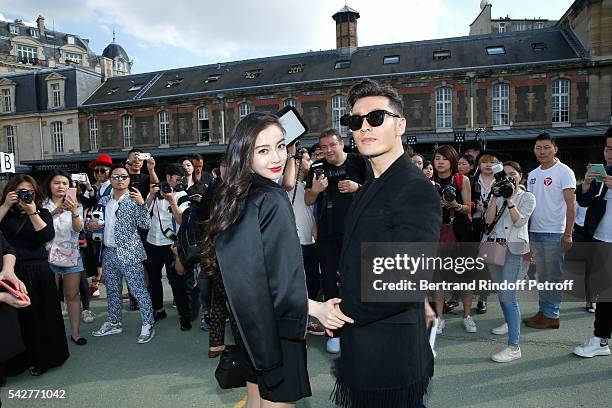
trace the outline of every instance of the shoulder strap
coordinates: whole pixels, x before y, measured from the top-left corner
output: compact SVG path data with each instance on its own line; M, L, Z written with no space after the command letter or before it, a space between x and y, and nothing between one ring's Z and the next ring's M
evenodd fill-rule
M456 173L455 176L456 183L459 191L460 190L462 189L463 179L463 175L460 173Z

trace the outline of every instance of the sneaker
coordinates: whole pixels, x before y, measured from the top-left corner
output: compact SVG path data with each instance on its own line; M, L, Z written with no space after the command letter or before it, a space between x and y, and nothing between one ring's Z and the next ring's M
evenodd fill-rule
M499 352L491 356L492 361L500 363L504 363L513 361L522 357L520 347L515 352L511 347L507 347Z
M307 326L307 330L306 328L307 333L313 335L317 336L321 336L325 334L325 329L320 325L316 322L312 321L310 321Z
M173 300L172 304L172 308L177 309L177 305L175 300Z
M209 315L206 315L202 316L200 324L200 329L205 331L209 331L211 327L210 326L210 319Z
M340 339L338 338L329 338L326 345L326 349L328 353L332 354L336 354L340 352Z
M91 323L94 321L95 317L94 313L89 310L83 310L81 314L82 314L82 319L84 323Z
M475 333L477 332L477 328L475 323L472 317L468 316L463 319L463 321L464 327L467 333Z
M609 345L601 346L599 337L594 336L581 345L576 347L572 352L577 355L582 357L589 358L597 356L606 356L610 355L610 350Z
M148 324L149 325L143 325L141 329L141 332L138 338L137 343L140 344L144 344L149 342L153 338L155 334L155 330L154 330L152 325Z
M503 335L508 333L508 327L507 323L505 323L500 326L492 329L491 328L491 333L497 335Z
M445 329L445 319L439 319L438 325L436 330L436 334L439 335L441 335L442 334L444 329Z
M108 321L107 321L103 323L103 325L97 330L92 332L92 336L97 337L99 337L109 335L122 333L122 324L120 323L112 323Z

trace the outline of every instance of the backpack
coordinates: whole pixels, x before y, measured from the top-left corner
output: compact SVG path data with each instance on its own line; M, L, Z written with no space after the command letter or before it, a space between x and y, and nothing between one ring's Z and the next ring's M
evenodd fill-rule
M196 208L190 207L185 209L182 215L182 220L177 235L176 244L181 262L186 269L191 269L197 264L201 262L201 249L200 247L202 243L203 231L200 221L194 212Z

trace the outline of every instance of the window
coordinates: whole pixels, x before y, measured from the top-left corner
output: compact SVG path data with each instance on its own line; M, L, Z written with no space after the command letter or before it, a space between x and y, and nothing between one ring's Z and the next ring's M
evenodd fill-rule
M130 115L124 115L123 118L123 142L124 148L131 148L132 146L132 119Z
M95 151L99 150L98 149L98 145L97 138L98 134L97 121L95 117L92 117L89 121L89 132L90 146L90 150Z
M537 24L536 22L535 28L538 29L543 29L544 27L544 23L542 22L538 22Z
M2 111L3 113L7 113L12 112L13 108L12 103L12 96L11 89L2 89Z
M128 92L132 92L140 90L142 88L143 84L133 84L128 90Z
M169 132L169 115L167 111L161 111L158 116L159 118L159 129L160 141L160 145L169 145L169 140L168 136Z
M210 126L207 107L200 107L197 112L198 116L198 126L199 142L210 142Z
M497 55L506 54L505 47L503 46L493 46L489 47L486 47L486 51L488 55Z
M246 103L241 103L239 106L239 113L240 119L244 118L246 116L251 112L251 108L249 104L245 102Z
M514 31L525 31L526 29L526 23L524 22L515 22L514 27Z
M72 36L68 35L67 38L67 43L70 45L74 45L75 43L75 38Z
M493 126L509 126L509 88L508 84L502 83L494 85L493 90Z
M61 107L61 97L60 84L56 83L54 83L50 85L51 91L51 107L54 108Z
M296 107L296 100L293 98L289 98L283 101L283 107L291 106L292 107Z
M178 85L182 82L183 78L176 78L172 80L167 80L167 83L166 87L169 88L173 86L177 86Z
M52 136L54 151L56 153L60 153L64 152L64 143L63 126L63 122L51 122L52 132Z
M19 27L15 25L10 25L10 33L15 35L19 35Z
M292 65L291 65L288 71L289 74L294 74L303 72L303 64L294 64Z
M334 69L343 69L350 68L351 62L350 60L340 60L335 63Z
M498 23L498 31L499 33L503 33L506 32L506 23L500 23L502 22Z
M5 132L7 147L8 153L15 153L15 146L14 131L14 127L12 126L6 126L5 128Z
M212 74L214 75L209 75L205 82L206 83L215 82L219 80L221 75L222 74Z
M119 87L114 87L110 89L107 93L109 95L111 95L115 93L119 90Z
M348 128L340 124L340 119L346 112L346 97L343 95L335 95L332 99L332 121L333 127L337 130L342 134L348 132Z
M383 64L385 65L392 64L398 64L400 60L400 56L398 55L395 55L391 56L385 56L383 60Z
M570 81L566 79L560 79L553 81L552 94L552 123L569 123L569 109L570 87Z
M40 33L39 29L35 28L30 28L30 33L31 37L38 38L40 37Z
M254 69L256 70L251 70L245 71L244 76L245 79L254 79L260 76L262 69Z
M33 63L37 62L37 49L33 47L24 46L22 45L18 45L17 48L18 57L21 62L28 63Z
M531 47L534 52L541 52L547 50L547 46L546 43L540 42L538 43L533 43L532 42Z
M452 128L452 92L450 87L441 87L436 90L436 128L441 129L448 129Z
M80 54L74 53L70 53L66 52L65 55L65 61L68 62L72 62L76 63L80 65L82 62L82 55Z
M53 40L55 39L55 35L47 33L46 35L47 39Z
M434 51L433 54L433 59L435 60L439 60L450 59L451 57L451 51L449 50L443 50L439 51Z

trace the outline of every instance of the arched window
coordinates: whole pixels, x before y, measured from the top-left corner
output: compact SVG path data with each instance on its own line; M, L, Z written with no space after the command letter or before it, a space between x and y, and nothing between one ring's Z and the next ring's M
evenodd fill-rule
M560 79L553 81L552 94L552 123L569 123L569 112L570 90L570 81L566 79Z
M436 90L436 129L448 129L452 128L452 91L450 87L441 87Z
M509 125L509 85L504 83L500 83L493 86L493 126L505 126Z
M340 119L346 112L346 96L342 95L335 95L332 99L332 115L333 127L337 130L342 134L348 133L348 128L340 124Z

